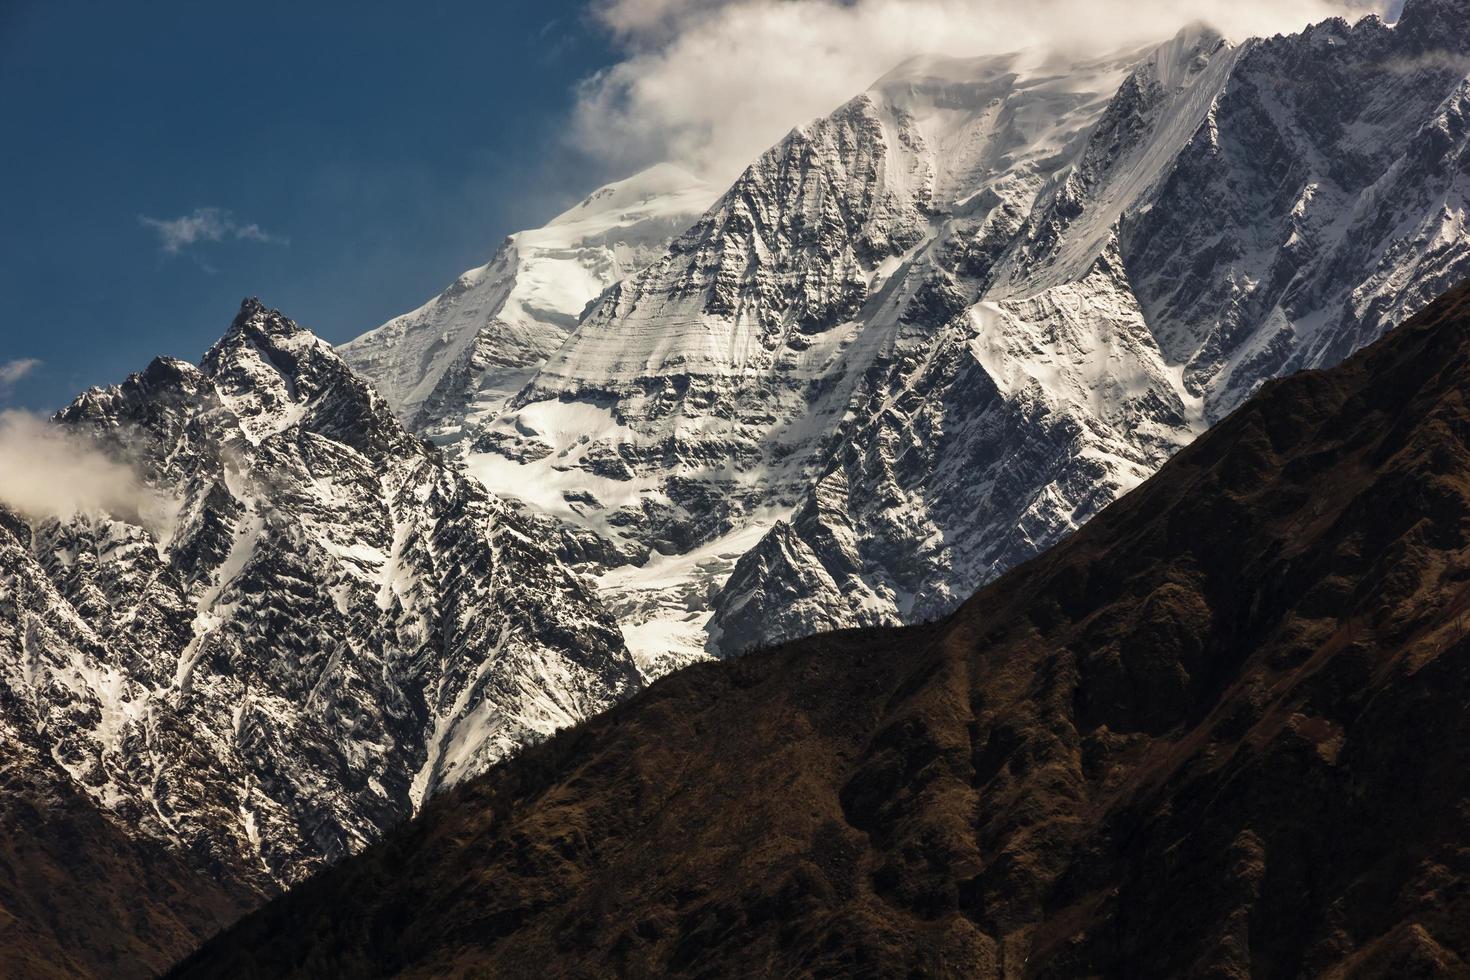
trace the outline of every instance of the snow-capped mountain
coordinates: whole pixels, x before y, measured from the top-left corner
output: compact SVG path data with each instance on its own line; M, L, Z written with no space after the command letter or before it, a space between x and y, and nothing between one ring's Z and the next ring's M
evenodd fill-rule
M413 427L451 444L466 424L473 430L486 414L491 416L563 342L588 304L606 288L659 256L672 238L689 226L717 195L717 190L677 167L665 163L601 188L541 228L510 235L488 264L468 271L435 299L339 347L339 353L356 372L371 379L399 417Z
M1274 376L1334 364L1470 274L1470 27L1458 0L1410 0L1399 23L1327 21L1297 35L1233 43L1198 25L1160 46L1079 63L1038 54L912 61L760 156L720 198L688 175L663 166L601 190L542 229L521 233L432 302L334 351L252 300L198 366L163 358L119 386L84 393L57 420L74 437L131 461L165 506L157 514L88 513L57 520L0 509L0 745L0 770L42 759L113 819L244 891L270 892L363 845L449 786L547 733L601 711L671 667L829 628L928 620L1079 527Z
M1452 0L1416 0L1393 28L1376 18L1327 21L1296 35L1234 44L1197 24L1159 47L1080 64L1031 55L909 62L828 117L798 129L760 158L660 259L606 291L499 414L485 413L458 433L466 469L491 488L608 544L587 564L646 675L709 652L724 654L827 628L928 619L1084 523L1272 376L1337 362L1470 272L1464 156L1467 30Z
M984 231L950 225L957 249L939 252L929 273L966 298L939 330L855 404L842 444L795 514L745 557L718 599L712 628L729 650L830 625L924 619L944 614L977 586L1053 544L1156 469L1168 456L1274 376L1336 363L1470 275L1470 172L1467 168L1470 30L1459 5L1448 0L1415 0L1394 29L1375 19L1324 22L1298 35L1231 46L1188 31L1130 75L1075 162L1059 175L1015 235L994 252Z
M601 575L602 590L644 668L653 671L703 653L709 602L740 556L798 503L836 445L847 410L869 371L912 335L933 331L926 315L904 291L908 268L929 249L943 214L992 200L1018 224L1055 166L1076 150L1139 53L1078 66L1022 55L908 64L825 119L799 129L749 167L722 199L656 263L607 292L574 333L473 445L467 469L497 491L525 498L540 510L613 539L634 561Z
M247 301L224 337L196 365L160 358L119 386L85 392L57 418L70 435L135 463L149 488L171 503L161 519L99 514L43 519L0 512L0 726L57 763L103 808L125 825L171 845L194 864L264 891L299 880L323 863L358 849L414 810L436 789L474 774L519 746L601 710L639 687L639 676L613 621L597 599L515 514L405 429L327 344L255 301Z

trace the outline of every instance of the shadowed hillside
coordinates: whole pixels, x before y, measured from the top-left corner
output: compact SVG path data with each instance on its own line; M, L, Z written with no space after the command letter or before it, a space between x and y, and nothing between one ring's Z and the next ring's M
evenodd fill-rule
M93 977L124 980L154 976L263 899L240 883L225 884L194 868L156 842L135 839L86 798L62 772L7 731L0 731L0 924L0 977L36 979Z

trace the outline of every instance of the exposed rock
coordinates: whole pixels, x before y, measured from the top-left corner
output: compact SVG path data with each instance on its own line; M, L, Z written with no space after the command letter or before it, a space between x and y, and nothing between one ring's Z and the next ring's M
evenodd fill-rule
M70 432L135 463L147 485L172 501L176 514L157 526L114 513L0 523L0 721L64 771L107 815L225 883L270 892L360 848L412 813L437 789L479 772L515 749L608 707L641 683L616 627L584 582L556 557L557 545L410 435L329 347L279 314L248 300L226 335L196 366L162 359L118 386L86 392L58 416Z

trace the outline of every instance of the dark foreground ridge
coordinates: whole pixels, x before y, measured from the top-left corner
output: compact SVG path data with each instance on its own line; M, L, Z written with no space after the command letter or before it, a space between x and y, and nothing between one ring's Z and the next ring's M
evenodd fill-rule
M0 750L0 977L42 980L100 977L129 980L153 977L262 900L259 893L221 874L209 874L155 841L131 836L76 788L65 772L6 732Z
M177 969L177 977L470 976L911 976L1467 976L1470 968L1470 289L1459 290L1341 367L1268 384L1253 400L1063 545L1006 576L936 627L837 634L673 675L630 702L440 797L414 822L247 918Z

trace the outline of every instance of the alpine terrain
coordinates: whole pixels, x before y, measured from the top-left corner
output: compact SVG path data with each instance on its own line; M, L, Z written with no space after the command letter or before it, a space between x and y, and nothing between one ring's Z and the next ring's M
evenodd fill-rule
M1465 969L1464 684L1460 630L1466 297L1458 294L1363 356L1357 353L1470 277L1470 23L1464 0L1408 0L1398 19L1328 20L1291 36L1230 40L1197 23L1163 43L1101 57L1036 52L911 60L759 156L724 193L670 164L603 187L540 229L520 232L432 301L336 349L252 299L197 365L161 357L119 385L85 391L43 428L80 455L102 454L135 474L145 500L81 510L0 504L0 972L146 976L278 891L307 885L211 949L197 970L526 973L561 948L563 972L1115 974L1138 962L1154 974L1447 973ZM253 248L273 240L244 221L202 244ZM183 219L145 223L176 251ZM598 717L680 666L631 707ZM264 929L288 938L251 953Z
M678 167L663 164L599 189L543 227L509 236L487 265L467 271L445 291L419 309L396 318L338 349L352 369L370 378L403 422L449 442L487 415L493 416L565 339L584 310L606 287L648 264L714 200L718 192Z
M1336 363L1470 272L1465 152L1470 24L1456 0L1410 0L1399 22L1329 20L1296 35L1231 42L1198 25L1159 47L1079 64L1036 54L906 63L829 116L796 130L750 166L716 204L646 267L606 289L549 357L509 356L530 378L505 401L511 373L484 368L476 410L417 421L489 488L563 524L581 545L563 556L593 577L647 677L710 653L726 655L827 628L932 620L978 586L1061 540L1275 376ZM400 390L401 359L385 370L353 353L387 331L408 351L453 335L436 315L417 327L414 314L348 346L363 372L389 392Z
M119 386L85 392L56 419L72 439L132 461L161 504L140 514L79 514L61 520L0 510L0 772L42 767L28 778L72 809L88 800L104 822L165 848L175 862L208 874L237 900L273 892L356 850L416 811L435 790L480 772L513 749L603 710L641 685L613 618L517 515L409 433L327 344L252 299L198 365L160 358Z
M409 825L247 918L174 971L177 977L699 976L866 977L1465 977L1470 966L1470 320L1468 286L1337 368L1275 381L1067 541L999 579L938 625L848 630L676 673L617 708L439 796Z

